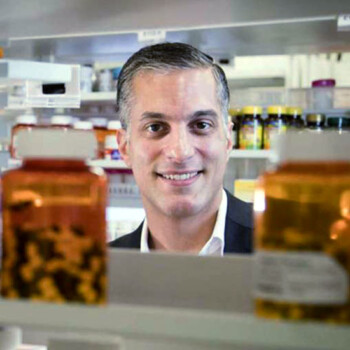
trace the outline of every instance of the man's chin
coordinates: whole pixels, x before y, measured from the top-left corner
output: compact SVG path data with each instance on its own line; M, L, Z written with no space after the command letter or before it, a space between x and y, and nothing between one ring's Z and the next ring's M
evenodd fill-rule
M196 214L198 210L198 204L194 203L191 201L186 201L182 200L184 201L178 201L175 203L167 203L165 209L168 216L178 218L183 218L192 216Z

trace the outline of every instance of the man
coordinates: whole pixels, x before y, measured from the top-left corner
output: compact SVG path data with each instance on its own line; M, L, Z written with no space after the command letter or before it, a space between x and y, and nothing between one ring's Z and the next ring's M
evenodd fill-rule
M223 179L226 166L232 146L231 135L232 124L228 119L229 91L224 73L211 57L189 45L178 43L164 43L143 48L132 56L125 64L118 79L117 94L117 112L123 126L122 132L118 133L119 150L125 162L132 170L140 191L146 215L146 219L137 230L110 243L110 247L137 248L146 253L152 249L165 251L188 252L203 255L221 255L232 252L247 253L252 251L252 215L251 206L235 198L223 189Z

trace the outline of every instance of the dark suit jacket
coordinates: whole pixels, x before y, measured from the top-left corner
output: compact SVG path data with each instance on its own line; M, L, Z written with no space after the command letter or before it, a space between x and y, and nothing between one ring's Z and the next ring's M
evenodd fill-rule
M225 190L227 194L228 203L225 226L225 240L224 253L251 253L253 248L252 236L253 226L252 205L242 201L232 196L229 192ZM140 249L141 234L143 222L142 224L133 232L117 239L109 243L109 247L124 248L131 248Z

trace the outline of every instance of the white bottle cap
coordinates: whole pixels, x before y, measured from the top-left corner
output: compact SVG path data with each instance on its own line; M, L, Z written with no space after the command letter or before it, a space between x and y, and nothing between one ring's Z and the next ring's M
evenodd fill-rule
M51 125L71 125L72 123L72 118L71 116L63 115L54 115L51 119Z
M105 139L105 149L118 149L118 144L117 140L116 135L107 135Z
M74 123L74 129L87 130L91 130L93 127L92 123L89 121L78 121Z
M20 158L61 159L86 159L95 157L97 150L97 142L93 131L79 130L44 129L33 129L31 130L20 130L17 135L17 154Z
M37 124L37 117L35 115L25 114L26 115L21 115L16 118L16 124L21 124L30 125Z
M110 130L116 130L121 129L121 122L118 120L112 120L114 121L109 121L108 124L107 128Z
M106 127L107 125L107 119L105 118L91 118L90 120L93 124L94 127Z
M293 132L291 131L284 134L276 135L272 143L272 158L271 160L277 163L289 162L322 161L350 161L350 137L346 134L340 134L336 131L326 131L319 133L311 133L306 131L300 132Z

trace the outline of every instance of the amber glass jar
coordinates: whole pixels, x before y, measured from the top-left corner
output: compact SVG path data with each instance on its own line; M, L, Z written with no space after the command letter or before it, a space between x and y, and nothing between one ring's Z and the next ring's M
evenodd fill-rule
M242 119L240 124L239 135L239 149L262 149L263 145L263 123L261 117L262 111L262 107L252 106L247 106L242 109Z
M16 158L17 157L16 152L16 136L20 129L21 130L25 129L32 130L37 124L37 118L35 115L27 114L23 114L25 115L21 115L16 118L16 122L11 131L11 138L10 153L12 158Z
M266 173L260 178L255 195L254 205L255 217L255 240L256 248L254 273L256 309L256 315L269 318L300 320L312 319L329 322L350 323L349 279L350 275L350 154L348 150L350 146L350 139L335 132L317 133L291 133L279 137L277 144L278 150L279 165L275 171Z
M65 131L61 130L41 129L30 132L22 131L18 133L18 152L23 159L23 165L18 169L11 170L5 173L2 178L3 228L3 249L1 279L1 295L6 298L22 298L41 301L62 302L78 302L92 304L106 303L106 250L105 239L106 177L89 169L84 160L93 156L96 150L96 142L92 132L72 130Z
M303 129L305 125L305 124L302 118L302 109L298 107L288 107L287 110L287 117L288 123L291 129Z

